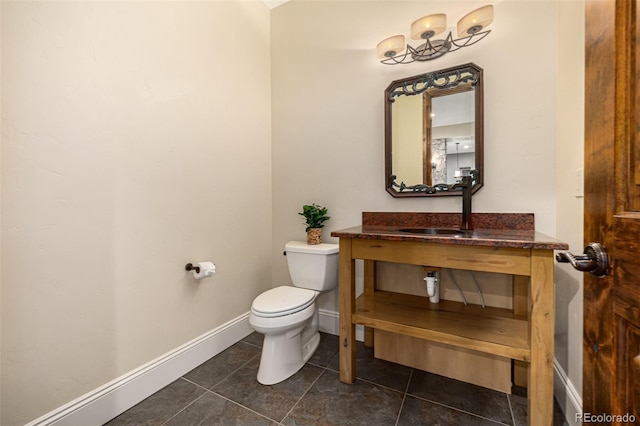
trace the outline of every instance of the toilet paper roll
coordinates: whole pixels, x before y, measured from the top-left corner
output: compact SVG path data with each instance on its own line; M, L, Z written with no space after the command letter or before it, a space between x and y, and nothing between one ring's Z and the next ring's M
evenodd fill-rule
M212 276L216 270L216 265L212 262L199 262L193 266L199 267L199 272L196 272L196 269L192 270L193 275L195 279L200 279Z

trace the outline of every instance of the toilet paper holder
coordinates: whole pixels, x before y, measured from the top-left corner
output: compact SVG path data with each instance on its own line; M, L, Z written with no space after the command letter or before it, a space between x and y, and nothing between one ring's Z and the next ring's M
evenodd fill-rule
M200 273L200 267L191 263L187 263L185 266L185 270L188 271L195 270L196 273Z

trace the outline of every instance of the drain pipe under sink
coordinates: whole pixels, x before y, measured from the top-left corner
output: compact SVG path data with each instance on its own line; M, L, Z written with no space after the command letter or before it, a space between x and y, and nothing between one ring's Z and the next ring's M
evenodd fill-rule
M432 270L427 270L425 279L427 290L428 295L431 303L439 303L439 272Z

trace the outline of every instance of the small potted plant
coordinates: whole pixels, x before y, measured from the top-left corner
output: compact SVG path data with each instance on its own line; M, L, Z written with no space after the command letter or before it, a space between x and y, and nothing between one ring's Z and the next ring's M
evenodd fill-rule
M303 205L303 211L298 213L299 215L304 216L306 220L307 244L312 245L316 245L321 243L322 235L322 229L324 226L324 222L331 218L327 215L328 209L314 203L311 205Z

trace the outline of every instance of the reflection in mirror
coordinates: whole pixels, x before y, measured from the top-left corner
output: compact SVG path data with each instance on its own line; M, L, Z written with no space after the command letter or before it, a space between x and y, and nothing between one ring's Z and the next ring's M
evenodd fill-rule
M387 178L386 189L394 197L419 196L460 195L450 188L466 170L478 170L478 177L474 183L473 193L482 186L483 154L482 69L472 64L461 66L395 81L386 89L385 170Z

